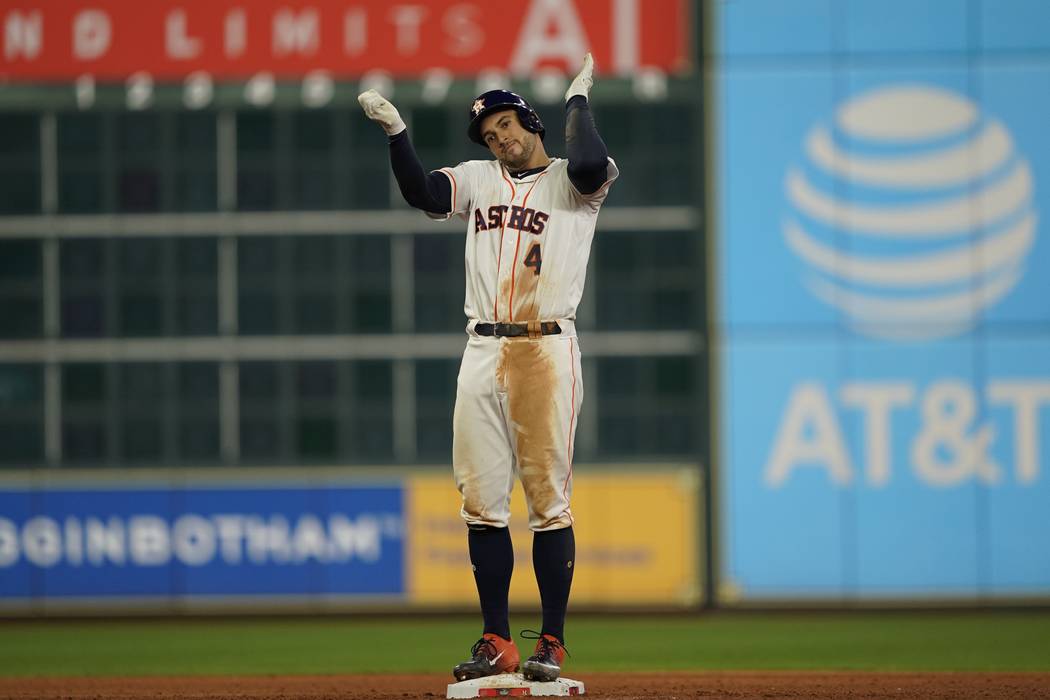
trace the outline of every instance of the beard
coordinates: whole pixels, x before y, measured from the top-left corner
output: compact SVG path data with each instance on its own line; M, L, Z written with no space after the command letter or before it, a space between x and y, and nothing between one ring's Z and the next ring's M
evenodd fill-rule
M505 151L498 156L500 161L511 171L523 169L531 159L535 146L534 139L531 134L517 141L520 145L520 153L516 154ZM509 148L514 149L513 145Z

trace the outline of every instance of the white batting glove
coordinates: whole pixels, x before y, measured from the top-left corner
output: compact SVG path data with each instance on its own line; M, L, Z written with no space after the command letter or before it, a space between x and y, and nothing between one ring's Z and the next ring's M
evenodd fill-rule
M565 94L565 100L567 101L574 96L581 95L587 98L590 90L593 85L593 73L594 63L592 55L589 51L584 58L583 65L579 73L573 80Z
M368 118L378 123L390 137L405 130L406 126L393 104L383 97L375 89L370 89L358 95L358 101Z

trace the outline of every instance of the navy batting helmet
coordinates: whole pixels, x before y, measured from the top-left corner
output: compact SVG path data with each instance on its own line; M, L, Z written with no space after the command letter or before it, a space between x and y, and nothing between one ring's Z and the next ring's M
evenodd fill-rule
M545 133L545 129L537 113L525 99L513 92L498 89L486 92L475 99L470 109L470 121L468 129L469 138L480 145L485 146L480 130L482 120L488 115L494 112L510 109L516 110L523 127L530 132L539 134L542 140Z

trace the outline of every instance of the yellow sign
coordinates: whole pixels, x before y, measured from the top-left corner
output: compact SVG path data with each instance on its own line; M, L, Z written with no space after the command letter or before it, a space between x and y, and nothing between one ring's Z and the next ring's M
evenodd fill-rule
M570 605L639 605L672 606L695 604L699 599L698 567L699 513L696 471L686 468L670 471L588 474L574 474L572 506L577 553ZM411 603L469 607L476 605L476 591L467 549L467 529L459 515L460 499L450 472L446 475L416 475L407 480L406 509L407 533L406 587ZM511 605L521 607L539 607L539 597L531 562L532 536L520 484L512 496L511 534L515 552L515 565L510 594Z

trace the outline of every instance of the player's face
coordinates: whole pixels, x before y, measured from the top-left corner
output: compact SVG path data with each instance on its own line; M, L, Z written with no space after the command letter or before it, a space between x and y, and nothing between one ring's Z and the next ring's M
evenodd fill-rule
M514 171L529 168L535 154L537 135L527 130L521 125L517 112L512 110L496 112L485 117L482 122L480 132L485 143L496 158L500 160L509 170Z

